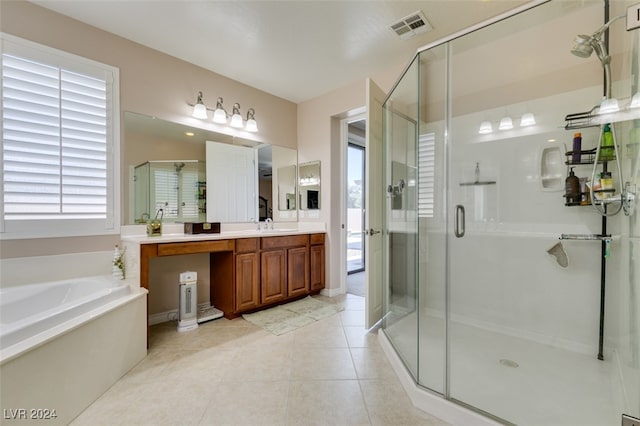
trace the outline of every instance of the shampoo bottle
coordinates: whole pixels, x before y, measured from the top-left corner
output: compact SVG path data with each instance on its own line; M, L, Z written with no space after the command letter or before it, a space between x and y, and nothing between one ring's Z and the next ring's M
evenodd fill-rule
M572 164L576 164L580 163L581 159L581 143L582 139L581 134L580 132L574 134L572 149L573 149L572 158Z
M566 205L573 205L580 204L581 195L580 192L580 185L579 178L575 174L572 167L570 173L565 182L565 189Z
M610 161L615 159L615 151L613 138L613 134L611 130L610 124L605 124L603 130L600 147L599 161Z

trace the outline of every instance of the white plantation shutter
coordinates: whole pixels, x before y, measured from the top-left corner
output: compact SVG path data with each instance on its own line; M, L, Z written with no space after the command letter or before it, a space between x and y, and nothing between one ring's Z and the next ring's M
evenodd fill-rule
M155 195L156 209L163 208L163 218L178 218L178 174L172 170L155 170L154 173Z
M117 91L117 69L18 39L2 35L2 223L3 237L37 236L43 230L42 236L56 235L84 235L117 232L117 137Z
M435 175L435 136L432 132L431 134L424 134L419 136L418 145L418 217L429 218L434 216Z
M191 217L193 219L199 217L198 195L198 175L197 171L183 170L182 175L181 190L182 188L182 216L187 219Z
M178 173L172 170L154 170L154 191L156 208L163 208L163 218L174 219L195 219L199 216L198 199L198 175L197 171L183 170Z

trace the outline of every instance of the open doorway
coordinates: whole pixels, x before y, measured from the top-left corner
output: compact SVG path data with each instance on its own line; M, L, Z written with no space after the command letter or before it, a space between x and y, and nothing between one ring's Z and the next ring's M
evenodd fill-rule
M366 153L365 138L365 119L348 123L346 162L346 231L347 293L365 297L366 292L365 277L365 195L366 191L365 172Z

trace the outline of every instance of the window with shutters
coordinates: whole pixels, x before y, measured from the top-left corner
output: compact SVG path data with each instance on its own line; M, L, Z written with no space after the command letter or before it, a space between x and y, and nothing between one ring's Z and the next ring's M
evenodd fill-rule
M119 145L118 69L14 37L2 34L2 185L0 230L3 238L19 238L106 234L119 232L119 188L118 171Z
M190 221L198 220L199 216L198 193L198 171L185 168L179 171L168 169L159 169L153 170L154 179L152 179L155 204L155 210L163 208L163 218L166 219Z
M418 217L425 218L432 218L434 215L435 176L435 134L432 133L420 135L418 141Z

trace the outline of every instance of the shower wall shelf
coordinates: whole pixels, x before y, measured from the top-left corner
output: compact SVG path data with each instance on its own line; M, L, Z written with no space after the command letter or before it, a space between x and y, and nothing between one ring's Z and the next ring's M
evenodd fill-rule
M600 105L595 106L589 111L577 113L569 114L565 117L566 124L565 127L566 130L574 130L591 127L597 127L603 124L611 123L615 123L633 120L640 119L640 108L636 107L632 108L630 106L630 98L619 100L620 105L628 105L627 107L623 108L616 112L608 113L600 113Z
M594 163L595 159L596 152L596 148L588 150L580 150L581 160L577 162L573 162L572 158L574 151L568 151L564 154L567 158L564 165L590 165ZM598 161L601 162L603 161Z
M561 240L610 240L613 236L610 234L562 234L559 238Z
M563 234L559 239L572 240L591 240L600 241L601 248L600 267L600 297L599 330L598 349L597 360L604 360L603 350L604 346L605 295L606 291L606 260L610 253L611 235L607 233L607 216L603 215L601 219L601 234ZM599 105L587 112L570 114L565 117L565 130L576 130L591 127L598 127L604 124L629 120L630 113L640 119L640 108L632 109L628 108L624 111L608 114L599 114ZM596 157L597 149L581 151L581 158L579 162L572 162L572 151L566 153L567 157L565 163L568 169L570 165L587 165L596 163L601 164L603 172L607 172L609 160L600 160ZM603 200L591 200L587 198L586 202L577 202L565 203L566 206L600 204ZM604 210L606 214L608 203L604 202Z
M475 181L471 182L463 182L458 185L463 186L473 186L488 185L492 185L496 184L496 181L480 181L479 179L480 173L480 169L478 161L476 164L475 171Z

